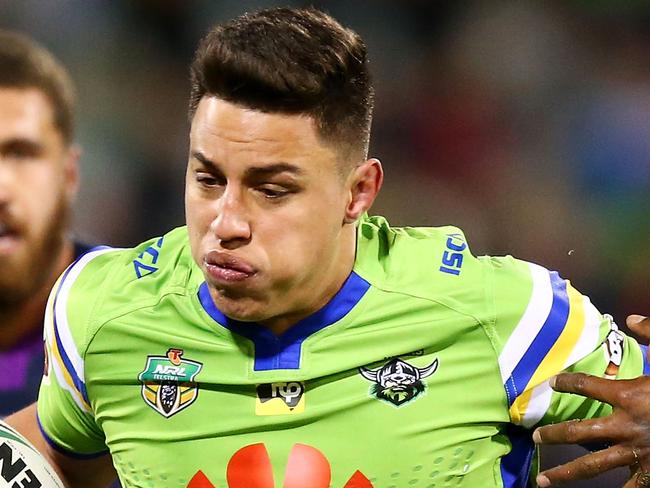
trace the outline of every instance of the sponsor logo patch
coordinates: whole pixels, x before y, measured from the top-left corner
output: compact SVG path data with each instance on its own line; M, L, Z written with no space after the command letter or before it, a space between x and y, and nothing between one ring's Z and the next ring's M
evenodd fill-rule
M182 358L183 349L169 348L165 356L148 356L145 368L139 375L139 379L142 383L142 397L148 405L163 416L168 418L191 405L198 396L198 389L197 384L194 380L202 368L202 363Z
M283 463L285 467L284 478L281 482L283 488L333 488L332 477L342 476L347 480L343 486L337 484L334 488L373 488L373 483L358 469L351 470L341 473L339 468L328 459L323 452L313 446L297 443L292 446L287 459ZM259 443L244 446L232 455L227 464L225 475L228 488L272 488L279 485L275 483L274 463L276 467L283 460L277 459L273 460L265 444ZM189 482L186 488L217 488L202 470L198 470Z
M305 408L305 385L301 382L276 382L272 383L261 384L257 386L256 408L255 411L257 416L274 415L285 415L298 414L304 412Z
M394 358L384 364L381 368L374 370L363 367L359 368L359 372L364 378L374 383L370 389L371 396L397 407L412 401L426 391L426 385L422 380L432 375L438 368L439 360L435 359L431 364L423 368L419 368L399 358Z
M604 376L609 379L616 379L623 358L625 337L620 331L617 325L609 314L604 316L610 321L610 330L602 346L604 351L605 357L608 364L606 368Z

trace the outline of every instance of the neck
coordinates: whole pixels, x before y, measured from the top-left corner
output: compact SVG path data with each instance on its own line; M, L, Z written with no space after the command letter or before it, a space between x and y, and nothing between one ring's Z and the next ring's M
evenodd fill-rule
M275 335L281 335L298 322L317 311L327 304L339 291L352 271L354 266L356 251L356 225L348 224L343 229L342 244L336 257L332 262L332 266L310 283L306 283L303 287L306 291L315 289L322 290L320 294L311 298L301 297L300 304L309 304L301 307L295 311L259 322L259 324L267 328Z
M56 259L56 263L50 271L49 275L41 287L22 301L6 307L0 307L0 321L2 333L0 337L0 351L9 349L42 329L45 309L50 290L59 276L73 259L74 255L74 246L71 240L66 240Z

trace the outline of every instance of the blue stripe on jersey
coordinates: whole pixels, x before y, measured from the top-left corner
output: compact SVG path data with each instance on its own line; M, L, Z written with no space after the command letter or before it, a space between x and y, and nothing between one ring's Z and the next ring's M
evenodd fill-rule
M55 338L60 356L61 359L72 380L74 385L81 394L86 403L90 404L87 394L86 390L85 385L78 376L75 371L60 339L57 327L56 319L54 319L54 326Z
M648 357L648 346L644 345L640 345L640 347L643 357L643 375L649 375L650 373L650 365Z
M569 300L565 281L555 272L550 272L550 276L553 295L551 310L542 327L524 355L514 369L507 381L509 388L506 388L508 399L508 405L512 406L517 397L525 390L532 376L561 334L564 328L569 315Z
M283 334L276 336L263 326L253 323L240 322L229 318L218 309L211 298L206 281L201 285L198 293L200 301L204 309L216 322L232 331L253 341L255 345L255 356L254 371L263 371L281 369L300 369L301 344L311 335L340 320L352 310L370 288L370 284L353 271L336 295L322 308L294 325Z
M60 338L56 316L60 292L69 274L82 257L89 252L111 248L108 246L97 246L90 249L85 249L80 247L79 251L85 251L85 253L78 254L74 262L67 268L62 277L54 298L53 315L53 322L56 342L60 357L64 365L72 380L75 387L81 394L84 400L89 404L89 400L84 382L80 378L77 374L71 362Z
M500 469L504 488L527 488L529 480L534 451L534 444L532 440L532 435L529 430L516 426L510 424L506 434L511 444L511 451L501 458Z
M59 295L63 285L74 266L81 257L80 255L71 266L69 266L64 273L54 298L53 313L53 325L57 347L60 357L64 365L72 380L75 387L81 394L84 400L89 403L85 385L78 376L66 352L59 335L58 326L56 317Z

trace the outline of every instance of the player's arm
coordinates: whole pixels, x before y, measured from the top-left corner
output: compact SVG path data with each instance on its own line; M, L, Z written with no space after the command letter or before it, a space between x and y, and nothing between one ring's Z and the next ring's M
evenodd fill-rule
M46 444L46 454L53 464L59 468L71 487L106 486L107 477L114 479L115 475L108 470L108 450L102 426L97 420L93 402L92 389L93 377L87 375L86 357L93 344L95 322L101 314L97 305L104 293L101 286L113 263L114 251L109 249L98 249L88 253L70 266L58 281L52 291L45 311L44 332L46 365L39 392L37 408L19 414L18 421L25 424L29 435L37 438L36 442L41 449Z
M13 427L29 440L55 469L68 487L73 488L105 488L117 477L110 458L107 454L90 459L76 458L56 450L44 437L38 425L36 403L8 417L4 421Z
M611 406L596 400L554 391L549 384L549 379L564 371L621 379L635 378L643 373L645 353L636 341L621 332L610 316L601 314L591 303L589 299L576 290L571 283L540 266L508 258L494 259L493 281L494 285L495 330L492 336L501 341L498 359L506 392L511 422L529 429L539 426L574 419L585 419L604 416L611 413Z

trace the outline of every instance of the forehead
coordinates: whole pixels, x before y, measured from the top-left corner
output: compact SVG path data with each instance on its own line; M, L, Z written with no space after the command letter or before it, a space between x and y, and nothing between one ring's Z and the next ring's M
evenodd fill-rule
M289 162L303 166L325 166L336 162L336 152L321 141L313 118L303 115L267 113L244 107L213 97L204 97L199 104L193 119L190 136L191 150L200 152L208 158L221 164L256 165L268 163Z
M33 88L14 88L0 87L0 138L4 139L16 137L33 138L45 137L50 131L56 131L52 107L47 97L40 90Z

